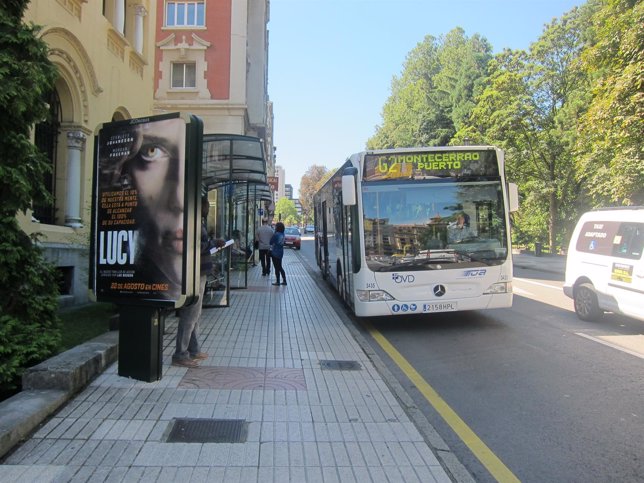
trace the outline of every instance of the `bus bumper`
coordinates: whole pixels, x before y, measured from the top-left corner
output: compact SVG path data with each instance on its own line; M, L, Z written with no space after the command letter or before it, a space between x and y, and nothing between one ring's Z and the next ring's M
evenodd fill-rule
M505 294L483 295L477 297L454 300L428 300L408 301L403 302L395 300L391 301L363 302L356 300L354 310L355 314L360 317L425 314L439 313L512 307L513 293L503 293Z

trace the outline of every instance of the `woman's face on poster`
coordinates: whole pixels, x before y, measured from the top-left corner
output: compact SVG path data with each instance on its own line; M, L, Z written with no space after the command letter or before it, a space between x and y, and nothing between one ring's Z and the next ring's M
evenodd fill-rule
M183 217L184 183L185 123L180 119L170 119L141 126L141 142L139 151L131 167L131 175L138 193L139 207L149 219L141 221L152 223L156 229L158 245L170 252L180 255L183 251Z

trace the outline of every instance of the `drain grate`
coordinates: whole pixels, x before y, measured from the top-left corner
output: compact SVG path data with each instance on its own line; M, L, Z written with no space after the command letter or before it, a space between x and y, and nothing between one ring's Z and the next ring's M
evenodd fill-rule
M321 370L339 370L343 371L356 370L361 370L361 365L356 361L329 360L320 360Z
M248 431L248 423L244 420L205 419L189 418L176 418L166 442L175 443L242 443L246 442Z

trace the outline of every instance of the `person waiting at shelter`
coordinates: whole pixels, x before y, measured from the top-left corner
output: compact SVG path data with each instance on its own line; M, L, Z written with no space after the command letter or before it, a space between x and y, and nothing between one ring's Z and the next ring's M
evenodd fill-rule
M275 227L275 231L270 241L271 249L271 256L277 281L272 284L275 285L282 285L286 286L287 284L285 272L283 268L282 263L284 252L284 248L285 234L284 236L285 227L282 222L278 222ZM280 276L282 281L280 284Z
M215 247L223 247L226 242L222 239L211 239L208 234L207 227L207 217L209 210L209 202L207 196L203 196L201 204L201 212L202 218L200 252L200 272L199 299L193 304L181 307L178 311L179 319L177 329L176 350L172 357L172 366L193 368L198 366L198 361L206 359L208 354L201 351L199 340L199 320L202 310L202 303L208 274L212 270L213 266L211 255L211 249Z
M274 232L269 224L267 219L263 220L262 225L257 231L256 236L256 240L258 243L259 256L262 269L262 276L266 276L270 275L271 269L270 243Z

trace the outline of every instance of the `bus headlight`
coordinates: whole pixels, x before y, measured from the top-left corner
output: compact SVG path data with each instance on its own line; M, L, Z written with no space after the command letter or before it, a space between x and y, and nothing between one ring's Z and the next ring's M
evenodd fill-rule
M359 300L363 302L371 302L386 301L395 300L392 296L385 291L381 290L356 290L356 294Z
M512 286L511 282L500 282L491 285L483 294L493 294L512 293Z

